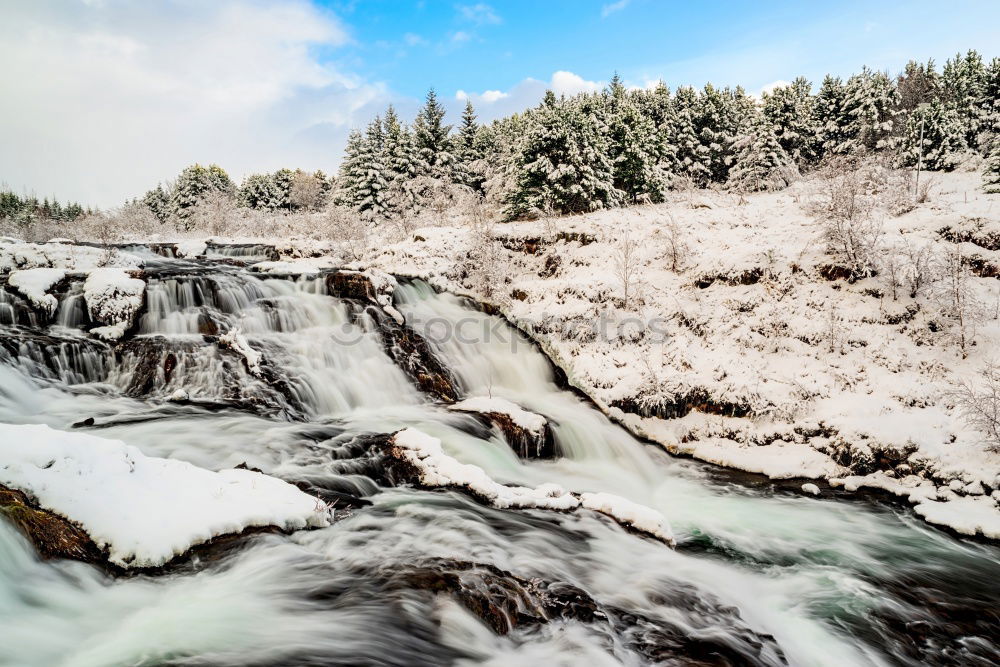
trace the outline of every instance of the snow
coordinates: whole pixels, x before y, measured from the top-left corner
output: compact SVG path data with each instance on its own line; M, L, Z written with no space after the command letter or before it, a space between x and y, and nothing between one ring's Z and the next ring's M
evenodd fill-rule
M468 398L451 405L450 409L458 411L481 413L499 413L509 416L512 422L523 429L537 434L542 432L546 424L545 417L526 410L514 403L505 399L497 397L481 397Z
M539 508L559 510L575 509L581 503L578 499L555 484L545 484L534 489L517 486L507 486L494 481L478 466L461 463L443 451L440 440L413 428L408 428L394 434L393 443L401 448L403 456L419 470L421 484L431 487L453 487L464 488L498 508Z
M993 539L1000 539L1000 516L997 512L995 502L990 498L969 496L944 502L927 500L918 504L913 509L929 523L946 526L961 534L973 536L978 534Z
M66 273L63 269L47 268L36 268L11 272L7 283L30 301L34 308L44 311L50 316L54 314L58 308L58 301L54 296L47 293L53 286L65 278Z
M820 495L820 489L816 484L810 483L802 484L801 489L804 493L807 493L816 496Z
M500 484L488 476L482 468L469 464L463 464L443 451L440 440L413 428L408 428L395 433L392 441L401 451L402 457L419 470L419 481L423 486L463 488L497 508L529 508L571 511L582 507L605 514L620 523L672 545L673 537L667 520L660 512L616 495L605 493L572 493L555 484L547 483L534 488Z
M142 259L136 256L119 250L109 251L103 248L50 242L45 244L39 244L0 242L0 273L9 272L19 269L44 268L56 268L71 271L87 271L104 266L131 268L141 267L143 263Z
M106 340L112 341L120 339L131 325L142 305L145 288L145 281L130 277L126 270L119 268L100 268L90 271L84 285L84 295L91 319L106 325L90 329L92 333Z
M249 372L254 375L259 377L262 371L260 364L262 357L261 353L253 348L238 328L235 328L219 337L219 345L228 347L238 353L245 359Z
M641 532L646 533L668 543L673 543L673 535L667 520L659 511L636 503L617 495L602 492L598 493L584 493L580 495L581 506L610 516L620 523L631 527Z
M207 248L207 243L202 240L183 240L175 243L175 251L178 257L185 258L193 258L204 254Z
M328 511L324 503L282 480L247 470L235 469L212 472L182 461L149 457L133 446L84 433L62 432L43 425L0 425L0 484L25 492L42 507L80 525L100 548L107 548L109 561L124 568L156 567L217 536L238 533L250 527L275 526L285 531L329 525Z

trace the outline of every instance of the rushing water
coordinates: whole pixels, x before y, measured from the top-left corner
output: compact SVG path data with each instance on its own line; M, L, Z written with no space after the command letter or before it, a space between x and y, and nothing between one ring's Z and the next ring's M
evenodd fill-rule
M93 416L95 433L124 440L149 455L179 458L213 470L244 463L274 475L372 502L338 513L338 521L324 530L255 537L211 563L195 562L160 575L112 578L80 562L39 562L29 544L9 525L0 521L0 665L384 665L491 664L495 665L718 664L860 665L995 664L1000 660L997 608L1000 597L1000 549L957 539L923 525L904 508L872 502L802 497L762 483L741 483L724 471L674 458L636 440L575 395L558 387L546 358L491 318L418 282L399 286L395 303L408 322L469 335L432 337L432 347L465 396L500 395L548 418L561 457L545 461L520 461L498 432L425 396L386 352L375 314L328 295L323 278L266 279L235 267L151 259L146 306L135 337L118 351L83 336L86 314L77 288L71 285L50 325L41 324L14 295L0 292L0 421L45 424L64 429ZM552 481L574 491L609 491L656 508L669 518L677 538L676 550L631 533L592 512L498 511L457 492L379 486L352 457L360 435L391 432L410 425L441 439L447 451L461 461L478 465L499 481L530 486ZM523 577L572 584L610 611L612 622L560 618L497 635L453 595L399 585L400 572L447 570L453 562L487 564ZM280 375L281 391L253 377L213 342L213 335L238 327ZM167 400L185 390L189 400Z

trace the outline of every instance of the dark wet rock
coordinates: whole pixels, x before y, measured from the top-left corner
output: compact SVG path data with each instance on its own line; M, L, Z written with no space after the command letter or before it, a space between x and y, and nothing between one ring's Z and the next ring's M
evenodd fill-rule
M516 629L542 624L555 619L573 619L586 623L608 620L595 601L578 587L562 582L550 583L537 579L523 578L489 564L447 559L435 559L417 565L396 567L386 573L386 586L390 589L411 589L446 594L452 597L499 635L505 635Z
M79 421L72 424L72 428L86 428L94 426L95 422L95 417L89 417Z
M510 415L504 412L481 412L462 409L462 412L474 415L485 424L494 426L502 432L507 442L520 459L549 459L557 457L558 453L550 424L546 421L541 431L533 431L515 422Z
M377 293L369 277L362 272L344 270L332 272L326 275L326 284L329 295L339 298L362 301L378 306Z
M608 638L616 637L625 648L656 664L713 665L771 665L785 663L783 654L772 636L753 632L741 619L738 610L720 604L709 595L679 582L668 582L674 590L655 602L670 613L663 618L656 618L646 613L600 603L584 590L572 583L523 577L490 564L440 558L412 564L384 568L375 574L384 578L387 591L416 590L451 597L499 636L525 631L556 621L572 621L591 626L595 632Z
M12 523L35 547L39 555L44 559L63 558L77 560L93 564L106 564L106 555L79 526L52 512L41 508L22 492L0 485L0 517Z
M625 412L639 415L645 417L657 417L663 419L674 419L682 417L693 411L729 417L745 417L751 414L751 408L743 404L715 400L705 389L695 388L684 394L676 396L671 401L646 401L635 398L617 399L611 402L611 406L620 409Z
M458 400L461 390L457 377L438 359L427 340L411 327L399 323L381 310L372 308L368 312L372 312L377 323L385 351L416 385L423 392L441 401L452 402Z

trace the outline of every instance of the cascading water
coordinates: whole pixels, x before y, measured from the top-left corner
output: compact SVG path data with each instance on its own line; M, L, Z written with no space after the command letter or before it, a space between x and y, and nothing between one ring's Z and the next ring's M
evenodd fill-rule
M559 388L547 359L495 319L418 281L397 286L394 303L408 325L426 333L432 350L463 395L504 398L547 418L559 456L550 460L520 460L497 429L428 397L392 354L378 309L330 296L323 277L267 278L227 265L161 259L147 264L146 308L131 339L114 347L83 335L88 316L72 283L50 324L34 318L18 297L0 290L0 422L45 423L64 430L89 417L96 433L138 446L146 455L179 458L213 470L243 464L333 494L343 508L329 529L253 537L217 561L188 563L164 574L112 579L91 566L66 561L42 562L12 526L0 521L0 665L321 664L748 664L843 665L996 664L1000 659L995 602L1000 598L1000 549L951 537L918 522L907 510L879 502L805 498L758 480L675 458L634 439L574 394ZM375 481L358 455L367 437L413 426L441 440L447 453L505 483L531 486L553 481L572 491L608 491L655 508L671 518L677 548L631 533L597 513L493 509L462 493L386 486ZM237 329L264 356L268 373L256 375L219 338ZM500 616L513 630L499 634L475 609L489 595L511 601ZM538 623L532 601L573 604L573 611Z

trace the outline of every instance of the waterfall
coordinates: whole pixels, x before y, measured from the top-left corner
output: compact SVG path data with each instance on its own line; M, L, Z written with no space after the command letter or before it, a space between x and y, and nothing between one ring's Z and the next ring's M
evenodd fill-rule
M401 281L393 301L405 322L400 326L374 302L334 295L323 275L273 279L225 262L174 260L151 251L158 259L147 263L145 306L128 338L114 345L93 339L78 278L72 279L51 322L39 317L13 291L0 289L0 421L84 428L135 446L147 455L181 459L212 470L244 464L299 484L335 503L335 524L325 529L250 538L215 560L190 562L166 573L114 579L83 563L38 560L25 538L0 520L0 665L248 664L746 664L769 665L995 664L999 659L995 603L1000 595L1000 549L952 537L918 522L905 508L883 502L805 497L768 481L677 458L632 437L579 396L560 388L548 358L501 321L420 281ZM676 549L630 531L599 513L495 509L462 492L388 485L372 472L371 440L410 426L440 440L446 453L507 485L558 484L570 492L609 492L661 511L674 526ZM432 362L449 371L460 398L501 398L545 419L559 456L542 461L519 458L500 427L479 415L451 410L449 401L427 391L419 376ZM251 261L270 258L262 246L210 247L208 255ZM257 371L225 340L237 331L263 360ZM400 350L401 337L421 344Z

